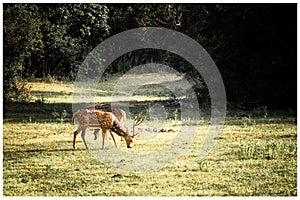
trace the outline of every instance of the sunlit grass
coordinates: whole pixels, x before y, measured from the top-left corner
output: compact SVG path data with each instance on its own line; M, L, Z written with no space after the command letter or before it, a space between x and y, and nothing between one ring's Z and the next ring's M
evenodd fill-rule
M166 100L170 98L170 92L165 90L166 89L161 87L155 86L151 86L151 89L148 87L141 88L138 92L130 95L126 93L117 92L115 98L112 98L112 92L114 88L114 84L117 82L118 78L116 77L112 77L111 80L107 81L100 82L95 90L91 91L96 94L93 100L95 102L101 102L124 101L151 101ZM28 82L26 87L30 88L31 100L32 102L55 103L74 103L73 94L75 89L73 83L51 82L53 83L45 82ZM87 96L90 91L86 90Z
M4 106L5 111L3 129L3 196L297 196L297 131L296 118L289 113L279 114L275 112L270 112L266 115L258 116L240 117L238 111L231 111L231 115L227 118L221 135L213 139L216 143L206 157L198 157L209 126L209 116L203 115L195 137L192 144L184 155L171 164L167 165L158 171L139 174L133 174L121 172L102 163L86 150L79 135L78 139L78 150L73 150L72 145L73 133L76 127L70 124L71 112L70 104L65 104L64 96L71 95L72 85L56 85L41 83L34 83L31 91L58 92L54 99L57 104L16 105L12 104ZM120 142L120 137L115 137L121 150L136 153L155 152L195 127L195 123L188 120L181 121L173 119L161 122L165 128L172 129L176 132L168 132L154 133L152 137L135 137L134 148L127 149L125 143ZM112 140L106 140L106 144L114 148ZM126 124L128 128L132 122L132 115ZM142 125L151 126L152 122L148 120ZM184 131L180 131L181 126L189 127ZM92 129L87 133L92 139ZM106 150L99 149L99 153ZM150 99L145 94L145 99Z
M79 150L72 150L72 134L74 128L71 124L41 123L5 123L3 139L4 150L3 175L3 189L4 195L20 195L33 196L40 195L44 196L93 195L108 196L131 195L187 196L218 195L252 195L257 196L296 195L297 166L296 131L296 126L291 124L282 124L258 125L241 128L237 126L225 126L223 133L218 140L217 144L206 158L200 159L198 155L203 139L203 135L199 134L185 156L180 158L177 162L168 166L157 172L137 175L122 173L106 166L92 156L86 149L78 137ZM173 133L165 133L159 137L150 138L149 142L136 139L135 152L154 150L170 140ZM207 125L199 129L199 133L207 131ZM116 139L122 149L126 149L125 144ZM259 134L267 130L269 134ZM113 142L109 140L105 142Z

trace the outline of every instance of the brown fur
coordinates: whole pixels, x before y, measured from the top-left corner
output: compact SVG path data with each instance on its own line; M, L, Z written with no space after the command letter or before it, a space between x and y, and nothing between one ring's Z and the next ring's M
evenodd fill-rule
M125 124L126 118L126 114L124 110L120 109L112 109L112 112L117 118L123 127ZM121 137L121 141L123 141L123 137Z
M121 124L122 123L124 125L123 123L126 121L126 114L124 110L120 109L113 109L112 112L117 118Z
M111 111L116 117L119 121L123 127L125 127L126 115L125 111L121 109L112 109L112 111ZM97 140L97 137L98 139L100 129L95 129L94 134L94 139ZM121 141L124 141L123 138L124 137L121 137ZM103 132L102 130L102 134L104 134ZM111 135L113 133L110 133L110 134ZM112 132L110 130L108 131Z

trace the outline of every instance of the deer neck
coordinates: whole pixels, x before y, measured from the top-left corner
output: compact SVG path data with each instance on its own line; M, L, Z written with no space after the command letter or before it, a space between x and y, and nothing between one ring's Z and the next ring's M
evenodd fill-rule
M113 125L111 129L111 130L117 134L118 135L122 137L124 137L128 136L128 134L125 129L118 121L114 121Z

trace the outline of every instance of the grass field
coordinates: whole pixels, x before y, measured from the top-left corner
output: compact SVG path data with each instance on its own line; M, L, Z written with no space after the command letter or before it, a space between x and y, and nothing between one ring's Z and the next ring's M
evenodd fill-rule
M297 131L296 118L292 112L286 111L270 111L266 108L249 111L229 110L224 127L222 135L215 139L217 143L207 157L200 160L198 154L203 141L203 135L209 128L209 115L202 116L197 136L185 155L179 158L176 162L166 166L159 171L136 174L121 172L116 169L108 167L95 158L85 149L80 137L78 137L78 150L72 150L72 133L76 128L71 124L72 104L72 84L34 82L30 83L33 98L32 103L24 104L4 104L3 135L3 196L10 196L229 196L297 196ZM121 149L132 152L154 151L162 146L170 140L177 134L185 134L181 132L163 133L157 138L152 138L148 141L136 139L134 148L129 150L117 139ZM175 130L180 123L191 127L196 125L188 121L181 122L175 119L165 121L165 126ZM105 82L103 88L97 88L104 93L100 95L103 100L107 100L105 89L112 85L116 80ZM146 98L144 94L140 99ZM148 92L146 96L152 96Z

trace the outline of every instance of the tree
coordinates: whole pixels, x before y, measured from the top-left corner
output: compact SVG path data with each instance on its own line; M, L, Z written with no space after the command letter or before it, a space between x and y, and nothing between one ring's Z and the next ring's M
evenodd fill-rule
M296 23L296 6L291 4L287 5L252 5L234 4L230 5L226 4L209 4L207 5L186 5L183 15L182 31L199 42L209 53L216 63L222 75L226 89L227 97L230 102L239 104L245 106L255 106L266 105L280 107L296 108L296 42L297 38Z
M15 100L23 96L20 95L23 91L25 89L24 85L18 85L17 83L20 78L24 75L23 73L26 67L25 64L26 60L33 54L39 54L42 50L43 47L42 36L40 32L41 22L37 6L33 4L4 4L4 19L3 23L4 43L4 61L3 65L4 87L4 101Z
M43 19L43 26L42 31L44 36L43 40L45 45L44 52L44 63L42 64L43 68L37 73L37 76L44 76L48 74L51 76L55 76L60 79L74 79L79 66L89 52L109 35L109 27L107 22L108 18L108 9L105 5L97 4L51 4L44 6L40 6L40 12Z
M252 5L240 4L92 4L4 4L4 99L17 99L21 86L17 87L17 81L21 78L50 76L59 79L74 80L78 67L90 51L105 39L112 35L134 28L151 26L170 28L184 33L200 43L210 54L220 70L226 89L227 97L230 102L248 106L270 105L275 106L296 108L296 73L297 59L296 55L297 27L296 15L297 11L295 4L282 5L264 4ZM108 70L109 73L124 72L137 65L152 62L162 63L173 67L178 71L186 73L186 77L195 83L195 89L199 94L203 93L203 79L194 73L191 66L180 57L164 51L149 49L145 49L127 53L114 61Z

